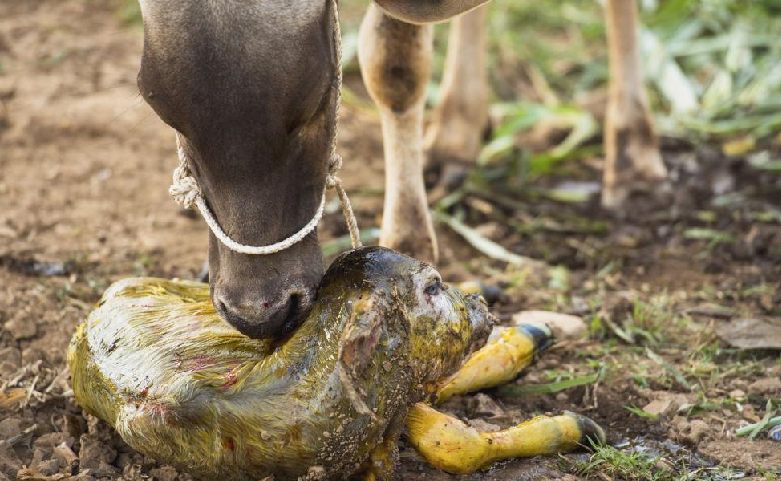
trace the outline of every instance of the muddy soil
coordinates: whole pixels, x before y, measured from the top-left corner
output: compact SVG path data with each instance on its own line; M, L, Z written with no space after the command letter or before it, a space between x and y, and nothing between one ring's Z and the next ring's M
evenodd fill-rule
M743 352L730 348L714 334L719 325L748 317L781 318L781 206L781 175L759 171L743 158L726 159L718 148L669 139L665 143L665 159L673 174L672 193L635 198L616 215L599 210L597 199L567 203L539 193L566 180L593 183L599 180L600 158L569 164L530 185L519 181L473 182L474 188L447 212L463 216L465 222L512 251L564 267L543 276L484 258L444 225L438 225L445 277L452 280L480 279L503 286L503 296L493 308L506 323L519 310L544 309L581 315L592 327L589 339L555 346L517 384L539 384L601 372L600 381L551 394L522 394L499 390L452 400L444 408L487 429L508 426L538 414L573 410L590 416L607 428L610 442L626 451L634 448L658 453L657 470L691 474L689 479L728 479L729 472L759 479L781 466L781 445L762 434L754 440L735 437L736 428L763 418L767 401L781 399L781 356L773 351ZM83 414L70 393L64 356L72 331L111 282L131 275L195 278L206 255L207 235L202 221L181 213L166 193L176 161L173 134L144 103L135 86L142 44L140 27L121 24L116 3L78 0L0 1L0 395L0 479L192 479L133 451L103 424ZM345 105L339 147L346 160L343 176L364 230L379 225L384 180L378 117L369 111ZM468 479L583 479L588 453L504 462ZM412 480L456 478L430 468L408 447L402 448L400 478ZM342 237L347 233L334 202L319 229L324 242ZM601 473L599 479L620 479L621 475ZM637 415L643 407L659 415Z

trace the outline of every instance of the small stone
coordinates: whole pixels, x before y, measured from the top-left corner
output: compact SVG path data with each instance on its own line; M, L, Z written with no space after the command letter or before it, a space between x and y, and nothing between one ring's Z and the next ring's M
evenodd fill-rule
M52 456L57 459L61 460L63 466L71 466L75 464L78 459L78 457L72 450L69 445L65 441L63 443L55 447L52 452Z
M674 400L670 397L662 399L659 399L652 401L643 408L643 412L657 416L666 414L671 411L671 406Z
M59 432L45 433L34 441L33 446L47 449L49 452L59 445L64 444L68 447L72 446L76 439L71 438L67 433Z
M729 395L731 398L739 400L745 399L746 395L744 391L739 389L735 389L730 392Z
M491 397L483 393L478 393L469 400L471 406L472 404L472 415L476 417L494 417L502 415L504 411Z
M7 379L11 378L12 375L17 372L19 364L15 364L9 361L0 361L0 378Z
M754 382L748 386L748 393L761 395L776 392L781 392L781 379L777 378L763 378Z
M127 467L133 465L133 460L130 453L120 453L117 458L116 463L117 467L124 470Z
M708 425L705 421L699 420L694 420L690 421L681 416L678 416L673 419L672 426L675 431L677 431L675 436L678 440L694 446L696 446L703 440L709 429Z
M745 349L781 349L781 320L777 319L742 319L722 324L716 328L716 332L719 337L734 347Z
M33 364L42 360L44 356L43 351L37 348L33 347L28 347L22 350L22 365L28 365Z
M516 326L523 324L546 324L552 331L557 341L563 341L580 339L585 336L587 330L584 322L581 317L577 316L545 311L523 311L513 315L511 325Z
M478 418L478 419L469 420L468 424L473 428L479 431L484 432L496 432L501 430L501 427Z
M743 379L734 379L730 382L730 386L734 389L736 389L746 391L748 387L749 383L749 382Z
M28 339L34 337L37 333L37 327L33 320L26 318L20 313L10 320L5 323L5 330L11 334L15 340Z
M95 469L90 469L90 474L101 477L109 477L114 478L117 473L118 475L118 469L112 465L109 464L103 461L99 461L99 466Z
M21 422L18 418L10 417L1 421L0 422L0 439L7 439L13 436L17 435L23 431Z
M81 470L87 469L94 470L96 475L99 471L103 471L104 465L108 465L116 459L117 452L103 440L92 434L83 434L80 439L80 449L79 454Z
M744 418L748 420L751 423L756 423L761 421L761 417L756 413L755 409L752 405L748 404L743 406L743 411L742 413Z
M22 467L22 462L18 457L8 442L3 440L4 441L0 441L0 472L9 478L16 479L17 473Z
M153 469L149 471L149 475L156 481L176 481L178 477L178 472L173 468L169 466L164 466L164 467Z
M53 476L59 473L61 468L64 466L59 459L49 459L33 464L34 470L41 475L46 476Z
M143 479L142 473L141 466L136 464L127 464L122 469L123 478L127 480Z
M6 347L0 350L0 363L6 361L17 366L21 364L21 353L17 348L13 347Z

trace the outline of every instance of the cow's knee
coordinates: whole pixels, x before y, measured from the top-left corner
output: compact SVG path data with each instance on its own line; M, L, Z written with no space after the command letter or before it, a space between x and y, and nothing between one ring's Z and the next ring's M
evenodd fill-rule
M386 169L385 203L380 241L383 245L430 262L436 262L438 253L423 181L423 115L426 88L429 80L432 51L432 26L412 25L393 18L372 4L360 29L359 58L365 83L380 112L382 122Z
M364 81L372 97L379 107L397 113L403 113L423 102L427 85L430 77L432 52L432 27L425 25L414 25L394 19L372 4L369 8L360 30L359 57Z

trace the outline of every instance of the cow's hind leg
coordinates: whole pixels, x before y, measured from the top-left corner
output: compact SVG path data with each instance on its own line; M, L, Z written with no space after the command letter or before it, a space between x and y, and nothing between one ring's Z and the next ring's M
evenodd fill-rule
M605 207L618 207L631 191L648 183L656 183L667 178L667 171L662 160L643 82L638 35L639 28L637 0L607 0L605 9L609 50L610 80L605 139L606 162L604 172L602 202Z
M441 170L440 183L444 188L451 188L460 184L468 170L473 166L480 151L483 134L488 122L488 100L486 52L487 6L483 6L453 19L450 28L447 55L440 93L440 101L433 114L432 122L427 133L426 143L430 166Z
M381 114L386 167L386 180L385 201L380 240L380 244L426 261L435 262L438 256L436 240L428 207L423 179L423 118L426 87L429 81L432 50L432 26L405 23L389 16L373 3L369 8L361 28L359 43L359 58L364 81Z

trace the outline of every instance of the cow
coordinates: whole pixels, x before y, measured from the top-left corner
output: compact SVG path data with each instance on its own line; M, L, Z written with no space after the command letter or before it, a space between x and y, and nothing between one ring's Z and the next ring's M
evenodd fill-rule
M322 205L323 191L331 163L341 79L336 0L139 0L144 23L144 46L138 81L139 92L162 120L176 130L181 152L200 190L204 204L227 237L242 245L259 246L285 240L310 223ZM359 33L359 59L364 82L381 116L386 168L386 186L380 244L432 263L438 259L437 243L427 203L422 171L427 153L435 161L458 166L473 161L480 144L480 133L486 120L485 0L376 0L370 4ZM211 233L209 243L210 298L221 317L239 331L253 338L277 338L291 331L309 309L324 271L322 254L315 229L292 245L270 255L250 255L237 252ZM637 0L606 0L606 13L611 75L607 115L603 205L616 207L634 182L666 178L642 82L638 44ZM431 69L433 24L454 18L441 102L428 137L424 138L424 102Z

